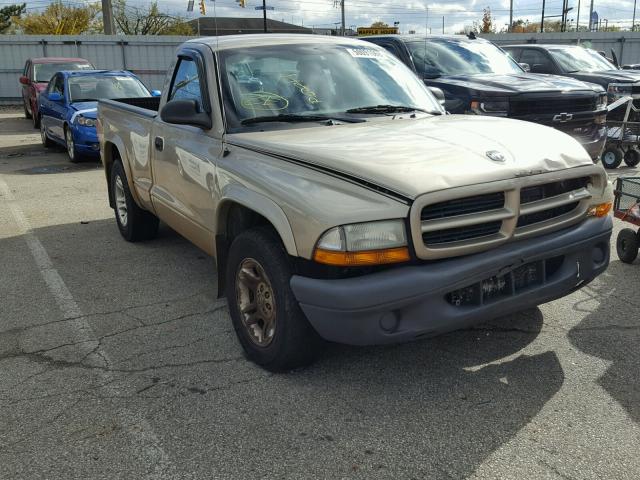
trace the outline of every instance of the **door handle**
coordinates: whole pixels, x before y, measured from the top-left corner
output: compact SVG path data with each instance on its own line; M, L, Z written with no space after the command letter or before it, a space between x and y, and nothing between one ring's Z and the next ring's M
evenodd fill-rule
M154 143L155 147L158 151L163 151L164 146L164 142L162 137L155 137Z

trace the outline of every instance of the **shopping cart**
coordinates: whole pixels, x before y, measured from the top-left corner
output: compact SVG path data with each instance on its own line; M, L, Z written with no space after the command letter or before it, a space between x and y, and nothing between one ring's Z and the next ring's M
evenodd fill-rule
M614 206L614 216L635 226L640 227L640 181L640 177L619 177L616 182ZM623 228L618 235L616 245L619 258L626 263L631 263L637 258L640 245L640 228L636 231L634 228Z
M635 121L639 116L640 109L635 107L631 97L624 97L608 106L609 116L613 110L619 111L624 108L624 113L621 120L613 120L607 119L607 141L601 156L603 166L608 169L612 169L617 168L623 161L630 167L636 167L640 162L640 153L637 149L640 143L640 122Z

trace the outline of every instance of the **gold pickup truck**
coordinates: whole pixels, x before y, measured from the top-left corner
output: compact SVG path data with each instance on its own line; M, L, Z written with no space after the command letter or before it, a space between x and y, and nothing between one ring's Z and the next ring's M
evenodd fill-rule
M315 358L325 340L360 345L392 343L427 337L562 297L586 284L606 269L609 259L611 189L601 165L595 165L579 142L552 128L514 120L446 114L434 95L410 70L380 47L353 39L302 35L244 35L186 41L178 50L161 98L106 100L99 103L98 129L110 200L121 235L129 242L152 239L161 220L216 259L219 294L227 296L231 320L249 358L271 371L281 371L307 364Z

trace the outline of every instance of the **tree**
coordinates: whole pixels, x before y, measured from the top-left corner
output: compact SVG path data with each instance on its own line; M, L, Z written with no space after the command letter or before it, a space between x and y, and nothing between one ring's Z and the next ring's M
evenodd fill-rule
M389 25L386 23L381 21L377 21L372 23L370 28L389 28Z
M156 1L152 2L144 7L134 7L126 5L126 0L117 0L114 6L114 19L116 26L120 33L128 35L193 35L193 28L181 17L177 16L173 16L160 12Z
M12 22L26 12L26 4L24 3L19 5L17 4L10 5L0 8L0 33L5 33L12 26Z
M31 13L13 21L24 34L40 34L69 35L99 32L102 28L102 24L99 18L99 14L101 10L99 4L88 4L85 6L75 7L63 4L61 0L57 0L52 3L41 13Z
M494 32L493 21L491 12L490 7L486 7L483 12L482 22L480 28L480 33L485 33L485 34Z

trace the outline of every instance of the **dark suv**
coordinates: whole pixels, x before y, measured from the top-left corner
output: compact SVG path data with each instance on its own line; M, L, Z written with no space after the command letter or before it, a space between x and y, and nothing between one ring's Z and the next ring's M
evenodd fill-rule
M479 38L462 36L431 36L425 37L390 35L362 38L382 46L398 57L423 79L426 85L439 88L445 93L445 108L451 113L464 113L508 117L548 125L565 132L577 139L595 160L599 157L606 140L606 93L600 86L564 77L529 73L501 49L490 42Z
M503 48L516 61L528 63L532 72L560 75L598 84L608 92L610 102L628 94L638 99L633 102L640 108L640 71L627 69L621 70L596 51L575 45L550 45L529 44L523 45L503 46Z

